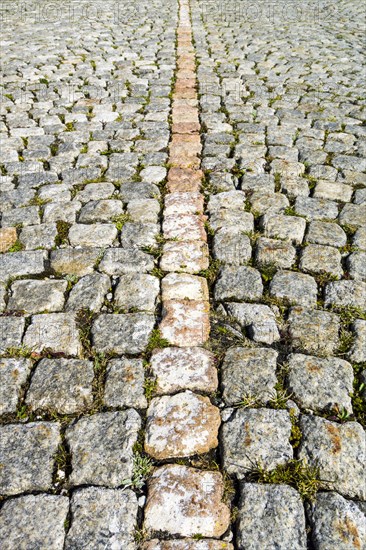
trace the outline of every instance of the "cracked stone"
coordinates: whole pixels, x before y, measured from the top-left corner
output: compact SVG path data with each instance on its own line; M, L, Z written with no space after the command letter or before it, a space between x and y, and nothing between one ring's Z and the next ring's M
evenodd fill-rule
M218 446L218 430L221 423L219 409L211 404L209 398L194 394L190 390L171 396L155 397L151 402L147 412L147 421L145 443L145 452L159 460L168 458L185 457L208 452L208 451Z
M137 440L138 432L141 426L141 418L135 410L130 409L125 411L99 413L89 416L85 416L74 422L67 428L65 436L69 445L72 458L72 472L70 478L70 482L73 486L86 484L103 485L110 487L118 487L123 481L132 477L133 467L133 447Z
M108 549L121 550L135 550L134 533L137 520L138 505L136 496L131 490L88 487L73 492L71 499L71 509L72 519L71 526L66 538L65 550L70 550L78 548L92 548L96 550Z
M321 479L325 480L327 488L337 491L343 495L352 498L365 499L365 473L366 440L365 433L361 425L355 422L347 422L343 424L338 424L316 416L302 416L300 418L300 426L303 436L299 450L299 458L307 460L309 464L319 466Z
M244 396L251 396L262 402L266 402L271 396L275 394L275 386L277 382L276 373L277 359L278 353L274 350L263 348L248 348L232 347L226 353L222 368L222 379L223 399L227 405L233 405L237 404L243 400Z
M159 350L154 350L150 362L151 369L156 381L155 393L158 395L164 394L175 393L182 390L188 389L193 391L206 392L210 393L216 391L218 384L217 370L215 366L215 360L213 354L206 349L197 347L191 348L180 348L169 347Z
M238 409L228 421L223 424L222 431L223 457L225 468L229 474L235 474L239 479L243 478L258 461L268 470L274 469L277 465L282 464L293 458L293 449L289 441L291 430L291 421L288 411L261 408L259 409Z
M73 359L44 359L38 364L32 377L30 387L27 393L26 402L33 410L41 409L46 410L54 410L61 414L73 414L82 411L91 406L93 401L92 384L94 377L93 363L89 361Z
M104 314L99 316L95 321L92 328L92 338L94 346L98 352L112 352L118 354L122 354L126 353L133 354L142 353L145 349L148 343L150 335L154 327L155 321L154 315L134 313L132 314Z
M238 519L238 530L237 539L238 547L250 550L271 550L275 548L283 550L307 550L307 540L304 508L299 493L294 489L286 485L264 485L244 482L241 486Z
M228 528L230 521L230 512L228 506L222 502L224 487L223 479L221 473L213 471L205 471L175 464L161 466L153 474L148 483L148 497L146 506L144 527L148 532L161 531L171 535L176 535L182 537L189 537L199 533L204 537L220 537Z
M69 509L69 500L66 496L41 494L39 495L28 495L9 500L5 502L2 508L0 516L0 545L3 550L12 550L15 548L51 548L54 550L63 550L64 546L65 532L65 524Z
M136 359L124 357L110 360L107 365L104 398L105 405L109 407L134 407L138 409L142 409L147 407L147 401L144 392L145 371L142 359Z
M2 465L0 483L0 493L4 495L16 495L28 491L46 491L51 488L55 454L61 441L59 424L48 422L33 422L25 424L9 424L0 427L0 452Z
M30 373L32 365L31 361L29 359L21 358L0 358L0 415L10 413L15 413L16 411L21 389L25 384Z
M32 322L26 332L22 343L36 353L45 350L49 350L55 353L64 353L68 355L78 356L81 352L82 348L79 336L79 331L77 327L74 315L67 313L55 313L51 314L40 314L32 316Z

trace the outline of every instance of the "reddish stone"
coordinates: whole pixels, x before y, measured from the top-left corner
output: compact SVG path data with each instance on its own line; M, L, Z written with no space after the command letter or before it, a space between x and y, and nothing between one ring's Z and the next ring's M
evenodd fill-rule
M1 228L0 231L0 252L3 253L8 251L13 245L17 240L17 233L16 228L12 227L7 227L9 228Z
M203 213L203 197L200 193L196 192L174 192L166 195L165 199L164 212L164 216L182 214L186 214L190 213L192 214Z
M165 244L163 248L163 253L160 266L163 271L168 272L184 272L194 274L206 269L209 267L209 257L207 244L201 241L183 241L179 242L173 241Z
M199 191L201 187L203 176L203 172L200 170L177 168L172 167L169 171L168 176L168 180L167 187L170 192L190 192Z
M160 324L160 330L162 337L166 339L173 345L181 347L201 346L206 343L209 337L210 327L209 313L210 309L209 302L202 302L186 300L170 300L163 303L163 318Z
M164 238L168 239L176 239L181 241L192 240L207 242L207 237L206 232L204 227L205 217L201 215L191 214L172 214L164 217L163 226L163 230Z

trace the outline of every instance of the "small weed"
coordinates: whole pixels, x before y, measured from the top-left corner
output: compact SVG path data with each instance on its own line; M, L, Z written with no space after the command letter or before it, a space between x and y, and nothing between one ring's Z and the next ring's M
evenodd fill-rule
M148 534L146 530L144 529L140 529L136 527L134 531L134 541L139 545L146 541L148 537Z
M73 285L77 283L79 279L79 278L77 275L73 274L68 274L65 276L65 280L66 280L68 284L67 287L67 291L69 291L72 289Z
M8 250L9 253L12 253L22 251L24 248L24 246L18 239Z
M264 284L270 282L276 273L278 269L274 264L264 264L259 266L259 267Z
M157 267L155 267L151 270L150 274L160 279L162 279L163 278L165 274L164 271Z
M354 337L353 333L342 326L340 330L339 341L337 352L338 355L346 355L349 351L354 341Z
M22 405L18 410L16 416L18 420L25 420L28 418L29 414L28 408L26 405Z
M289 206L285 208L284 213L285 215L292 216L297 216L296 210L295 210L294 206Z
M50 202L50 199L43 199L38 196L34 196L28 203L28 206L42 206Z
M27 358L31 357L33 352L32 348L23 345L19 347L10 347L6 349L5 355L9 357L20 358Z
M90 309L85 308L77 311L76 321L79 331L79 335L80 339L83 349L83 353L84 357L93 357L93 351L91 341L91 331L92 323L95 315Z
M55 243L57 247L64 244L68 244L68 238L69 230L71 226L71 224L62 220L58 220L56 223L57 231L57 235L55 239Z
M131 479L126 479L121 482L124 487L130 487L134 489L142 489L151 473L153 467L153 463L151 459L143 455L136 453L133 460L133 474Z
M166 339L162 337L159 329L154 329L151 334L150 337L145 353L150 354L153 350L158 349L159 349L171 346L170 342Z
M274 470L267 470L261 463L257 463L250 473L248 477L250 481L255 481L261 483L282 484L286 484L295 488L303 499L307 499L313 501L318 490L323 488L323 483L320 479L319 467L317 465L313 466L308 464L303 460L292 459L285 464L278 465Z
M121 231L123 227L127 222L131 221L131 218L129 214L128 213L124 213L122 214L121 214L112 218L112 220L116 227L118 231Z
M157 379L149 376L145 378L144 385L144 393L147 400L150 401L154 394L156 390L157 384Z
M65 132L71 132L75 131L75 127L74 122L69 122L65 124L66 128Z
M210 257L210 261L209 266L208 268L199 272L199 276L206 278L209 286L213 285L218 275L221 264L220 260L216 259L214 259Z

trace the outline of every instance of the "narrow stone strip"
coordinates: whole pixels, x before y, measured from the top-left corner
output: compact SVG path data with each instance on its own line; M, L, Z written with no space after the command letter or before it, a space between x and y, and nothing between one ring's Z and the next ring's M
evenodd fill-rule
M209 293L206 279L196 275L209 265L207 239L203 209L203 196L200 191L203 174L200 169L201 142L197 92L195 55L192 39L189 0L181 0L177 36L177 68L172 110L172 135L169 151L170 166L164 207L163 234L165 241L161 263L162 270L167 273L162 281L162 320L159 327L162 338L169 341L171 347L155 350L151 359L151 368L156 380L156 396L151 402L147 412L145 451L156 460L181 459L208 452L218 446L218 432L221 420L219 410L205 395L217 390L218 380L213 355L203 347L209 337ZM196 548L194 540L188 538L198 534L207 539L208 549L231 548L231 545L213 540L222 536L229 527L230 513L228 506L223 502L224 484L221 472L198 469L179 464L168 464L156 469L149 483L144 525L150 542L145 544L145 550L157 550L161 548L159 533L175 537L189 537L172 545L168 541L164 541L164 549Z

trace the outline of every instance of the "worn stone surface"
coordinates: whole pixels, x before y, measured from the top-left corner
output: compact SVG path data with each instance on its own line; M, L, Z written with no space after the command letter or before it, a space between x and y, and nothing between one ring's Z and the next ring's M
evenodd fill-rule
M276 373L276 367L277 351L264 348L249 348L231 347L227 352L222 366L221 373L222 388L224 401L228 405L234 405L240 403L245 396L250 396L262 402L266 402L269 398L275 394L275 386L277 382Z
M145 314L132 313L123 315L121 314L104 314L99 316L94 323L92 329L92 335L93 343L97 351L102 352L110 351L119 354L128 353L133 354L140 353L146 348L152 330L154 326L154 316Z
M155 394L168 394L188 389L193 391L206 392L214 392L217 388L218 382L217 371L215 367L215 359L212 353L205 349L197 347L189 348L168 347L164 349L154 351L151 358L150 363L151 368L156 381Z
M363 309L366 309L366 283L359 281L343 280L341 281L335 281L327 284L325 290L325 305L345 307L351 306Z
M339 336L340 323L339 318L336 314L324 311L309 309L299 306L290 309L288 320L288 328L291 339L291 344L294 349L299 349L311 354L322 355L330 355L335 352L339 342Z
M72 517L71 526L65 541L65 549L74 549L84 547L99 549L105 548L112 549L135 550L136 546L134 542L134 530L137 519L137 499L134 493L129 490L112 489L93 487L88 487L74 491L71 500L71 511Z
M106 295L110 287L110 280L108 276L104 274L94 273L82 277L72 288L67 301L66 307L66 311L77 311L83 309L88 309L95 312L99 311L103 304L105 295Z
M339 279L343 274L343 270L341 264L341 254L336 248L332 247L313 244L309 244L302 252L299 268L306 273L329 273Z
M139 409L147 407L147 401L144 392L144 367L142 359L136 359L123 357L110 360L107 365L104 398L104 403L109 407L134 407Z
M45 269L45 253L41 250L36 250L34 251L24 251L4 254L0 255L0 281L7 282L10 277L16 277L25 275L30 276L38 275L43 273Z
M32 364L30 360L25 358L0 358L0 414L15 413L22 388L26 382L31 369Z
M249 237L239 228L231 226L223 227L216 232L213 241L213 254L216 259L224 263L231 265L241 265L246 263L251 257L252 248Z
M7 309L11 311L23 311L27 313L50 312L62 311L65 300L65 294L67 287L67 281L47 280L43 281L37 280L14 281L11 287L11 295L9 299Z
M105 253L99 267L100 271L113 276L117 276L130 273L134 274L138 271L144 273L150 271L154 268L154 262L153 257L137 249L126 249L112 248L105 251Z
M148 483L148 497L145 512L144 528L149 532L155 532L159 531L182 537L189 537L199 533L204 537L220 537L228 528L230 520L229 508L222 501L224 487L222 475L218 472L199 470L179 465L167 465L159 468L154 472Z
M94 376L93 365L91 361L72 359L43 359L37 366L31 380L31 384L26 396L26 403L34 410L40 409L47 410L54 410L62 414L70 414L80 412L91 406L93 400L92 389L92 384Z
M366 321L361 319L356 319L352 325L352 329L354 334L354 340L349 356L350 360L359 363L366 361Z
M317 357L300 354L291 354L288 359L289 370L287 375L288 387L293 399L303 408L322 411L335 409L339 411L343 409L352 412L351 396L353 389L353 370L351 364L344 360L334 357L322 359Z
M5 354L11 348L18 348L21 346L22 340L25 324L24 318L20 317L7 317L3 316L5 317L0 317L0 355Z
M182 271L193 274L201 271L207 269L209 265L207 244L202 242L191 240L193 241L177 242L173 241L164 244L163 249L163 253L160 265L162 270L168 272L178 272Z
M64 546L65 532L64 526L69 510L69 500L66 496L41 494L39 495L29 495L10 500L4 503L0 513L0 545L3 550L11 550L15 548L51 548L55 550L63 550Z
M240 480L259 462L267 469L273 469L279 464L283 464L293 457L293 449L289 442L291 427L290 417L287 411L262 408L258 409L239 409L223 424L222 431L223 459L226 470L231 474L235 474Z
M204 301L208 301L209 297L207 281L205 278L195 276L190 274L170 273L163 278L161 283L162 289L162 298L163 302L171 300L183 300Z
M317 297L317 285L313 277L301 273L286 271L282 271L275 274L270 284L270 293L273 297L284 300L292 304L297 304L310 307L315 306Z
M270 345L279 340L280 336L275 315L271 308L265 305L259 304L231 303L227 303L225 306L229 314L237 320L242 327L246 329L248 336L256 342L268 344Z
M16 228L10 227L6 227L8 228L1 228L0 231L0 253L3 253L8 251L13 245L16 242L17 238L17 233Z
M51 487L55 453L61 441L59 424L52 422L33 422L24 425L18 424L9 424L0 427L0 455L2 464L0 482L0 494L7 495L16 495L28 491L48 491Z
M209 398L197 395L188 390L171 396L155 397L150 404L147 413L147 419L145 443L145 451L156 459L163 459L177 457L184 457L207 452L218 445L218 431L220 424L220 418L219 409L211 404Z
M241 485L238 518L237 544L239 548L246 548L250 550L255 550L259 548L266 550L277 548L283 550L306 550L307 544L304 509L300 496L296 490L286 485L263 485L251 483L244 483Z
M121 276L114 296L116 305L124 311L146 311L152 313L154 313L157 302L160 287L158 278L148 274L140 273L130 273Z
M343 424L332 422L320 417L301 415L300 420L300 426L303 436L299 452L300 458L304 458L311 464L319 465L321 479L325 480L327 487L351 498L365 499L365 486L366 448L365 433L361 425L356 422L347 422Z
M340 550L357 549L361 549L365 547L366 543L366 522L365 514L358 508L357 504L344 498L340 495L334 492L319 493L313 505L308 507L308 511L312 530L311 533L311 540L314 546L318 550L325 550L328 548L336 548Z
M219 301L229 299L237 299L239 300L254 299L260 298L263 291L263 286L260 274L261 273L252 267L238 266L225 266L220 269L220 272L215 287L215 299Z
M137 440L138 431L141 425L141 419L136 411L131 410L120 412L106 412L84 417L74 422L66 431L66 438L69 445L72 457L72 471L70 479L71 485L80 485L89 484L116 487L121 485L122 481L132 477L133 461L133 447Z
M142 546L143 550L233 550L232 544L221 540L206 539L202 540L192 539L170 540L164 541L157 539L147 542Z
M36 352L40 352L45 349L50 350L55 353L65 353L68 355L78 356L81 352L81 344L79 334L74 314L64 313L54 313L52 314L43 314L33 315L31 319L31 323L26 332L23 341L24 345Z
M162 337L166 339L173 345L183 347L190 347L204 344L208 339L210 327L209 322L209 306L208 302L185 300L170 300L163 303L163 318L160 324L160 329Z

